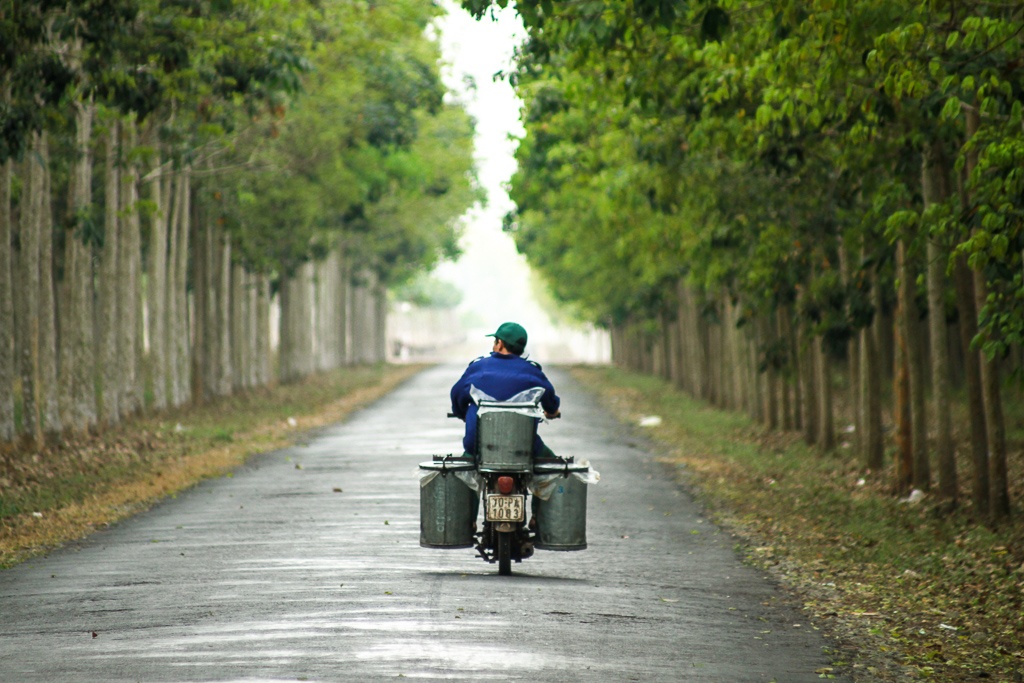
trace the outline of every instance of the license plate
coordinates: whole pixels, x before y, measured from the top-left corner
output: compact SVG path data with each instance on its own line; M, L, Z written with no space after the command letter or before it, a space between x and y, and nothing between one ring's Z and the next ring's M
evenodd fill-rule
M525 520L525 495L511 495L487 494L486 521L497 521L520 522Z

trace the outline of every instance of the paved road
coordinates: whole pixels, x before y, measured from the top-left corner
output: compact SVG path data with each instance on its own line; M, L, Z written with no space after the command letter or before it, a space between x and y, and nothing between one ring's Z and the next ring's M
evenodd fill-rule
M459 442L461 422L445 419L447 391L462 369L444 365L422 373L372 407L290 449L260 455L229 477L208 481L138 517L49 556L0 574L0 681L367 681L406 678L457 680L799 682L820 680L815 670L829 664L824 641L764 576L737 561L730 537L703 520L692 502L668 481L641 443L560 372L549 373L563 396L564 419L542 428L548 443L560 454L589 456L603 477L589 492L588 551L538 552L503 578L469 550L431 550L418 547L418 463L432 453L452 452Z

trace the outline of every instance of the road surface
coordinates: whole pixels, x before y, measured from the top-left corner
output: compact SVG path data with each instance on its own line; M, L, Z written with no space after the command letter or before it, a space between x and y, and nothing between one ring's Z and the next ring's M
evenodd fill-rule
M462 422L446 419L448 390L462 368L441 365L419 374L388 396L343 423L311 434L295 447L257 456L230 476L211 480L134 518L73 545L0 574L0 682L161 681L367 681L407 679L478 681L706 681L715 683L820 681L819 670L830 665L827 642L766 576L738 561L731 537L705 520L687 495L675 487L635 433L619 424L563 372L548 371L563 398L564 419L541 427L546 442L559 454L590 458L602 480L589 489L588 550L577 552L538 551L504 578L469 550L436 550L419 548L418 462L458 449Z

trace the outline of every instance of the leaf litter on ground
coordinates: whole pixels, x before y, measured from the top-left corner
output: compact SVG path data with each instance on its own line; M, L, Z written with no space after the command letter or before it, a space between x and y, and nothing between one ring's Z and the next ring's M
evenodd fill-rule
M915 504L902 503L890 490L891 472L866 472L848 451L820 455L804 445L799 434L768 431L741 414L720 411L688 397L665 381L608 367L576 367L572 375L594 391L630 425L638 425L644 416L659 414L661 424L644 427L644 435L659 450L659 459L715 520L741 538L746 561L768 572L797 597L815 624L833 639L836 670L849 670L856 680L893 682L911 680L972 681L977 680L1024 681L1024 526L1019 517L994 529L975 519L966 500L956 510L924 493L914 496ZM1015 444L1011 493L1018 502L1024 493L1019 444ZM970 482L966 463L960 481Z

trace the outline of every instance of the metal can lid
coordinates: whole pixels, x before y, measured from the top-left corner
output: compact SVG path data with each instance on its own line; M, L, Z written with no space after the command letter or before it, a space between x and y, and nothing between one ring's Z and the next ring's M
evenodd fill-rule
M566 472L585 472L589 471L589 465L572 463L563 463L546 462L542 463L536 463L533 468L535 473L542 474L550 474Z
M418 467L422 470L429 470L440 471L444 470L465 471L470 471L476 469L475 462L468 460L459 459L460 460L429 461L420 463Z

